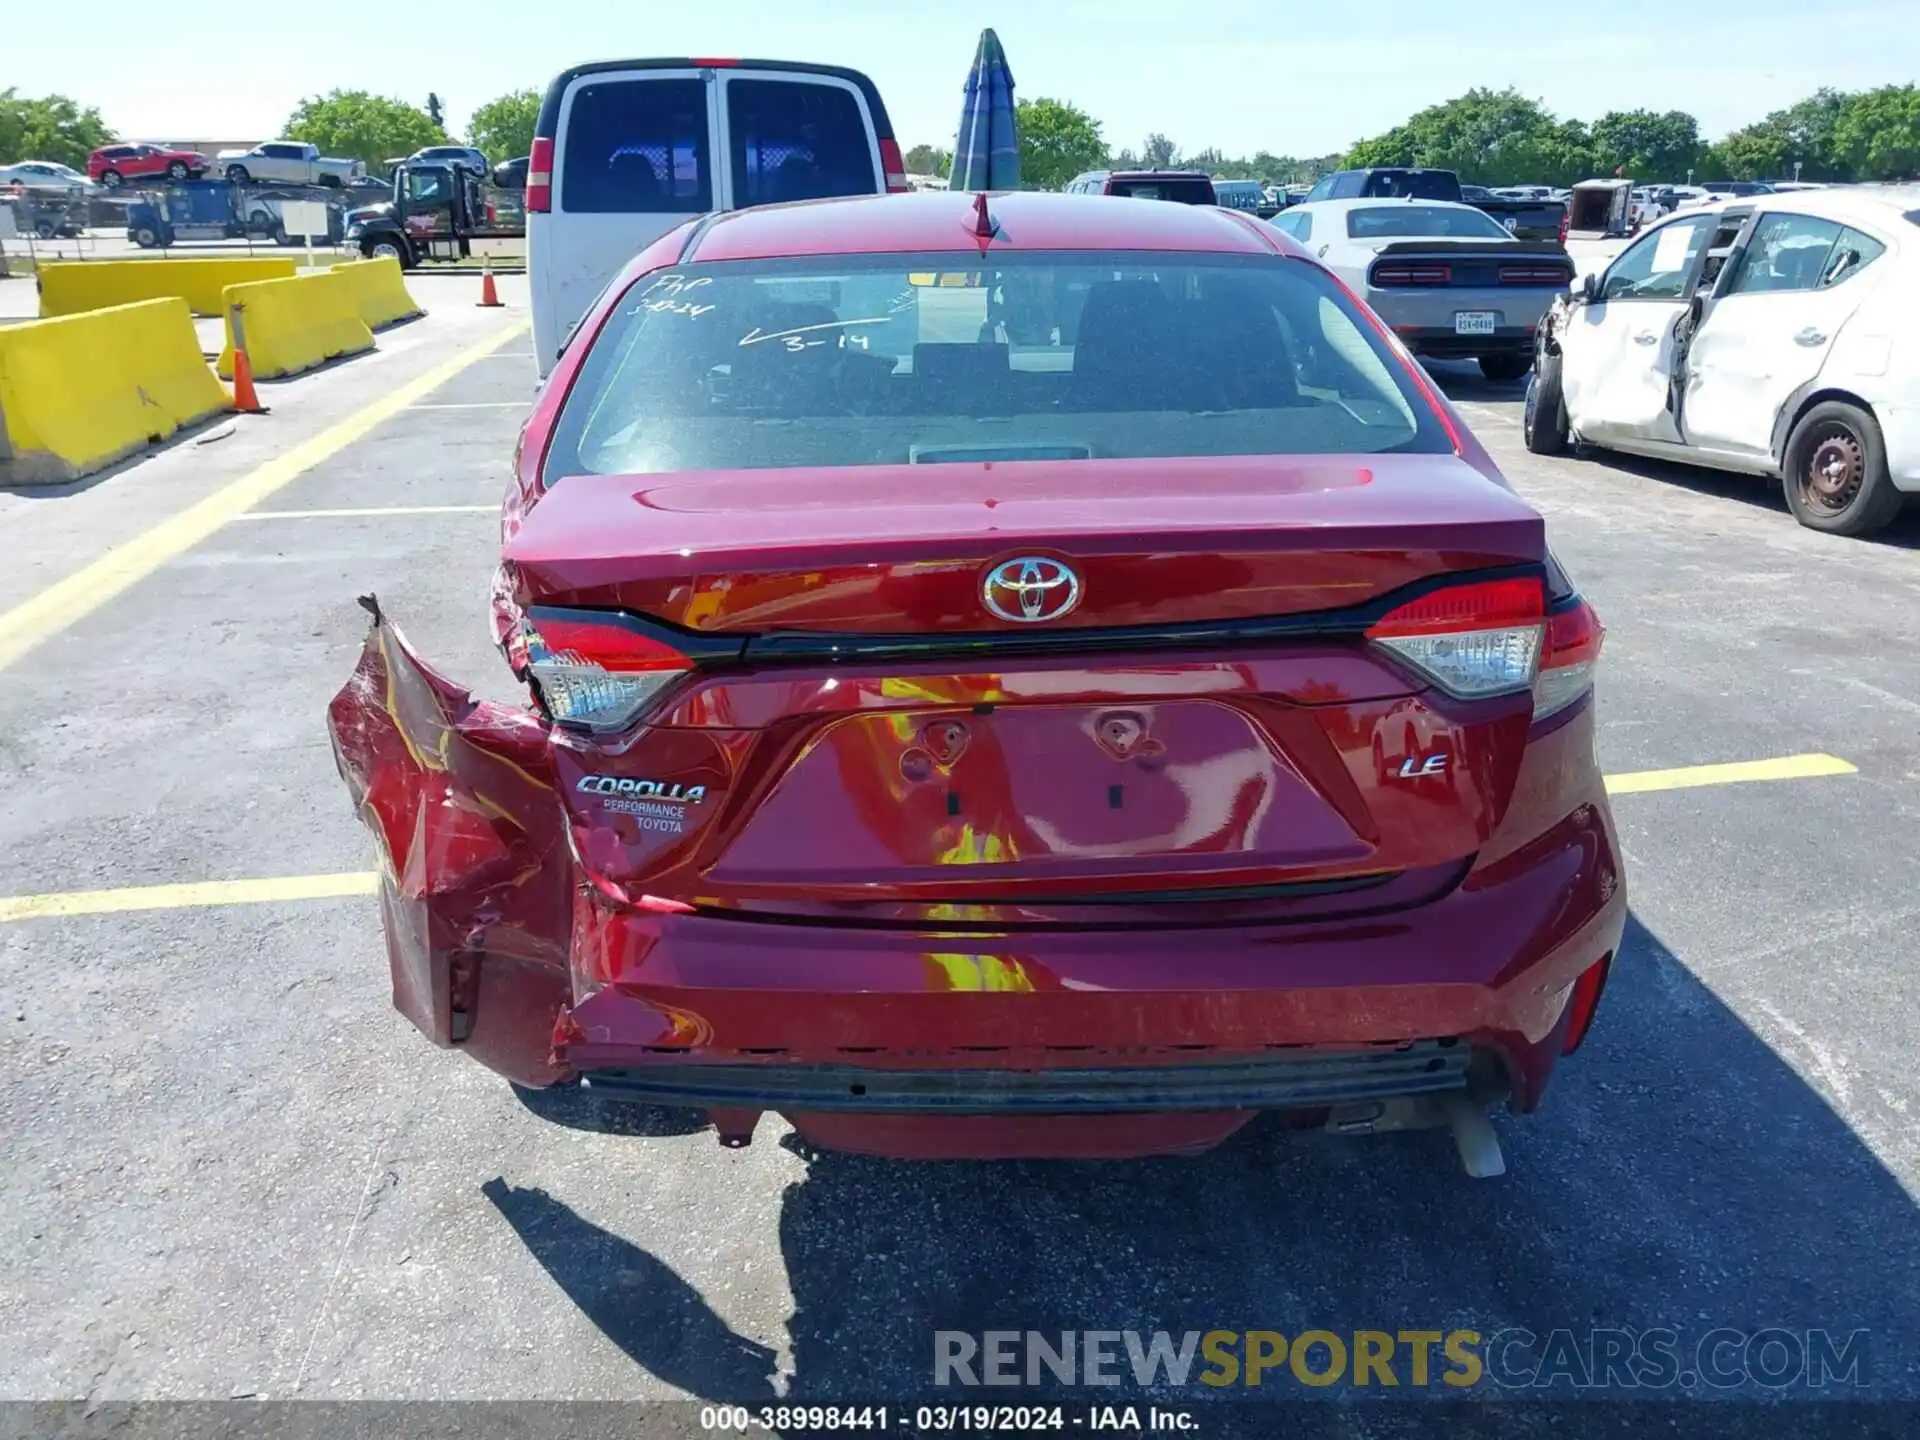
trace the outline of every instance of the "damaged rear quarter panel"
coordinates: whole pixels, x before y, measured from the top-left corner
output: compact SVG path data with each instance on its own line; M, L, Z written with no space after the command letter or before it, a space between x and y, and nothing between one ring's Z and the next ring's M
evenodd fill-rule
M359 817L376 838L383 874L381 901L396 1008L438 1045L459 1047L486 1066L523 1084L548 1085L567 1076L550 1055L556 1014L572 999L568 955L573 881L563 810L556 795L548 724L531 711L475 698L425 665L369 597L374 620L356 670L328 708L335 759Z

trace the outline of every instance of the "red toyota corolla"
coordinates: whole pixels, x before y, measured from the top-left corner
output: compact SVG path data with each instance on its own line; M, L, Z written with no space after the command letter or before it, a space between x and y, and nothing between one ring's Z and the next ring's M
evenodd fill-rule
M1400 346L1320 264L1272 228L1220 209L1041 194L872 197L756 209L690 221L637 258L584 320L526 422L505 510L494 624L529 705L483 703L421 663L378 609L363 661L329 713L338 763L385 862L383 905L396 1006L426 1034L516 1081L704 1110L730 1145L774 1110L819 1146L907 1156L1124 1156L1206 1149L1264 1109L1341 1132L1449 1124L1470 1173L1499 1171L1488 1105L1527 1111L1592 1021L1627 911L1616 842L1594 751L1592 686L1602 630L1549 553L1540 516L1517 496Z

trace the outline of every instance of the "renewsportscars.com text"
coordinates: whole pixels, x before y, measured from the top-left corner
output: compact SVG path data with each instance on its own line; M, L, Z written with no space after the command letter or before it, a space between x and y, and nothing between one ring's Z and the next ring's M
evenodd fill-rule
M1867 1384L1866 1331L1717 1328L1692 1336L1666 1328L1529 1331L1422 1330L1186 1331L1177 1336L1165 1331L936 1331L933 1378L937 1387L1058 1385L1157 1388L1283 1385L1469 1389L1624 1390L1758 1387L1824 1391Z

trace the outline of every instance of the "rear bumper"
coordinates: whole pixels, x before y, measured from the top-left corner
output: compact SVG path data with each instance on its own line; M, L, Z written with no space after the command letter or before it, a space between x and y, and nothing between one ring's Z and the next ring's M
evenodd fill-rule
M1452 894L1416 910L1334 922L1175 931L1064 930L979 936L610 913L599 898L582 894L575 907L572 996L564 997L551 1054L559 1073L655 1103L780 1112L809 1134L811 1114L947 1117L1185 1112L1198 1120L1454 1088L1507 1093L1517 1111L1536 1107L1558 1058L1570 989L1578 976L1617 947L1626 911L1605 799L1597 796L1526 847L1475 871Z
M668 1107L769 1109L784 1112L986 1115L1307 1108L1351 1101L1467 1089L1471 1050L1453 1038L1344 1051L1311 1052L1219 1063L1086 1068L1071 1065L1028 1071L989 1069L881 1069L864 1065L764 1065L660 1063L590 1071L584 1078L593 1090Z
M1499 325L1491 335L1459 335L1452 328L1393 325L1394 331L1414 354L1438 358L1472 358L1495 354L1532 355L1536 331L1530 326Z
M1293 1110L1459 1088L1483 1099L1504 1091L1521 1112L1537 1106L1561 1049L1574 981L1617 947L1627 913L1617 845L1593 751L1592 704L1582 702L1528 741L1502 821L1451 889L1419 903L1230 924L1202 912L1177 927L857 925L841 918L749 919L603 894L576 866L548 775L544 727L525 710L474 701L423 669L390 665L400 642L383 624L333 711L336 756L386 860L382 903L396 1006L429 1037L524 1085L544 1086L579 1078L659 1103L705 1107L732 1137L760 1111L778 1111L817 1144L892 1154L1128 1155L1204 1149L1265 1108Z
M1882 406L1876 411L1882 430L1891 480L1896 488L1909 494L1920 493L1920 406Z

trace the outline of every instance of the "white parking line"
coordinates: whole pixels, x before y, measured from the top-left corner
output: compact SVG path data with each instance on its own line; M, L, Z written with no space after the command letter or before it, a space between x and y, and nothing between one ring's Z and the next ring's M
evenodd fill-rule
M281 520L467 513L498 514L499 504L478 505L443 505L397 506L300 510L268 510L245 512L233 518L237 521Z
M1520 419L1488 408L1484 405L1471 402L1455 401L1455 408L1470 413L1470 418L1477 420L1484 420L1512 427L1518 427L1521 423Z

